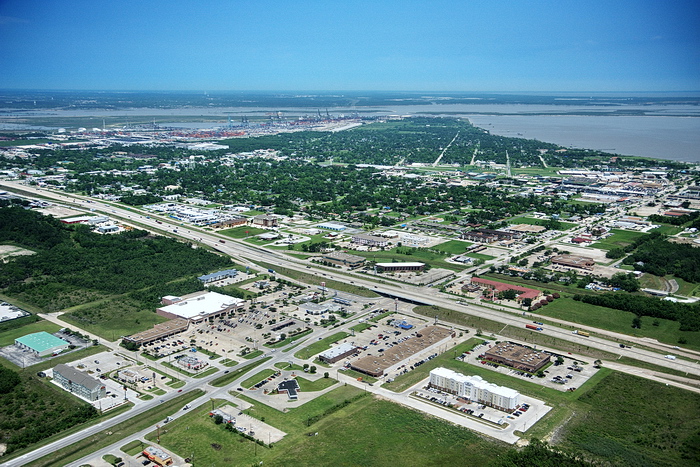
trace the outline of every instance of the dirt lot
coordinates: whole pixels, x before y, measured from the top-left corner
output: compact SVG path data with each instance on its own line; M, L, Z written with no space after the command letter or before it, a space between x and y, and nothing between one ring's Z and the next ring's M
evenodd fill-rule
M62 218L80 215L85 214L84 212L75 210L61 206L56 205L52 205L46 208L38 209L36 210L41 213L46 215L50 215L57 218Z

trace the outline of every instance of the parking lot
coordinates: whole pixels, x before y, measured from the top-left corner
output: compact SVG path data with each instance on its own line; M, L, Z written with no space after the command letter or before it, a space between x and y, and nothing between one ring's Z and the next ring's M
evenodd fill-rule
M133 362L119 354L110 352L104 352L69 363L69 365L97 379L99 378L106 387L107 392L106 397L90 403L97 408L104 410L117 406L123 403L125 398L132 402L137 402L139 393L129 388L125 392L122 384L107 377L110 372L123 368L129 368L133 369ZM48 369L45 373L47 377L53 377L53 371Z
M486 343L475 347L472 351L465 355L463 361L470 364L482 366L490 370L514 377L523 379L548 387L562 391L567 391L574 390L579 387L591 377L598 370L590 363L574 359L566 355L560 355L563 361L560 365L556 365L557 355L553 354L551 358L552 364L544 368L545 378L540 378L528 372L521 371L491 362L486 361L478 357L495 343L491 341L485 341Z

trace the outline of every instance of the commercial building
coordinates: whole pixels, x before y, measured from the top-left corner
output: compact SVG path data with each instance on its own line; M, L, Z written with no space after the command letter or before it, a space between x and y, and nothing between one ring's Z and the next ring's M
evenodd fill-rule
M503 411L514 411L519 404L520 394L515 390L490 383L479 376L467 376L445 368L440 367L432 370L431 369L429 386L436 389L456 395L467 400L490 406Z
M222 220L211 225L211 227L216 228L231 228L247 224L248 218L241 216L231 218Z
M319 354L319 360L331 364L343 359L348 356L352 355L358 351L358 347L351 343L343 343L326 351Z
M163 338L178 334L187 330L189 326L189 319L177 318L166 322L157 324L151 329L129 336L122 339L140 345L146 344L157 340Z
M165 306L157 309L157 314L172 319L181 318L186 319L193 323L198 323L210 318L225 317L228 313L242 308L245 302L245 300L213 292L197 292L181 297L167 296L162 298L162 302Z
M255 225L265 227L278 227L279 223L278 218L274 216L268 215L257 215L252 220L252 224Z
M192 370L199 370L204 368L209 365L208 362L188 355L183 355L177 358L177 362L181 367Z
M234 269L228 269L204 275L198 277L199 280L205 284L222 280L230 278L235 278L239 271Z
M87 374L74 368L64 364L60 364L53 368L53 379L68 391L86 399L90 401L95 401L106 396L106 386L100 381L93 378Z
M572 267L590 270L595 266L595 262L593 258L581 256L564 254L565 255L558 255L551 258L552 265L553 264L559 265L563 266Z
M15 345L20 348L31 352L40 357L51 355L58 353L69 348L70 343L44 331L30 334L15 339Z
M317 315L321 315L327 313L331 313L340 311L340 305L333 303L321 303L317 304L312 302L307 302L299 307L304 310L306 314Z
M454 331L438 326L429 326L409 336L408 335L406 340L395 345L376 355L367 355L351 363L351 369L367 374L374 377L379 377L384 374L384 370L398 363L454 334Z
M476 229L471 231L463 233L461 237L465 240L481 243L492 243L496 241L511 240L515 238L519 238L522 234L515 232L510 232L498 230L484 229Z
M364 245L374 247L379 247L379 248L388 246L389 242L387 239L382 237L364 234L356 234L351 237L351 242L360 245Z
M518 301L528 298L533 300L533 301L540 297L541 291L535 289L531 289L515 285L508 284L500 282L476 277L472 277L471 284L486 288L492 290L497 293L509 290L514 290L518 295L516 299ZM461 289L466 290L469 286L465 286Z
M289 399L294 400L298 400L298 392L300 388L295 378L290 380L283 381L278 384L278 392L283 393L287 393Z
M532 349L518 344L507 342L503 342L488 349L484 354L484 359L511 367L515 369L533 373L539 370L550 362L551 357L549 353Z
M173 460L171 456L167 453L161 449L152 446L148 446L143 450L142 454L146 457L151 461L161 466L168 466L172 464Z
M119 380L125 382L132 383L136 383L141 380L141 375L137 372L133 370L129 369L125 369L118 371L117 375Z
M336 265L343 266L350 268L356 268L361 266L365 263L365 258L361 256L348 254L343 252L337 251L331 251L333 252L326 253L322 255L322 260Z
M331 222L325 222L327 223L318 224L316 227L320 229L330 230L335 231L343 231L347 229L348 228L344 225L340 224Z
M394 263L376 263L376 268L378 272L392 272L415 271L423 271L425 267L425 264L420 262L398 262Z

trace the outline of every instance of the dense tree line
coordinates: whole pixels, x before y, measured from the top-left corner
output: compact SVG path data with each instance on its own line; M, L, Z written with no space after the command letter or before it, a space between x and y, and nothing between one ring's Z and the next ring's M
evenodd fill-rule
M661 236L649 240L639 246L633 254L623 260L624 264L634 264L638 270L660 276L671 274L688 282L696 283L700 282L700 250L692 245L670 242Z
M608 293L586 295L578 294L573 297L575 300L594 305L611 308L634 313L639 317L644 316L666 319L680 322L680 331L700 331L700 304L686 304L661 300L656 298L617 292L606 292Z
M75 426L97 416L97 410L89 404L67 394L61 389L43 383L30 374L20 374L14 371L0 367L0 436L7 447L7 454L31 445L54 434Z
M68 231L62 228L61 222L54 217L38 215L34 212L17 206L0 208L0 243L13 242L31 249L40 248L45 249L49 249L61 243L67 239L69 235Z
M165 237L152 237L145 231L135 230L116 235L101 235L90 232L86 226L67 226L35 212L21 210L22 216L14 217L8 216L4 209L0 209L0 218L7 219L6 223L0 224L0 235L4 232L13 232L18 244L24 245L23 238L38 248L37 254L30 256L22 256L0 266L0 286L7 287L6 292L11 295L24 294L25 298L42 306L42 296L49 295L52 299L57 295L69 293L83 296L83 302L95 300L95 291L104 294L133 293L138 300L153 302L155 296L166 292L199 290L195 276L218 268L231 267L230 259ZM43 230L39 229L40 235L31 235L37 231L36 224L43 225Z
M700 220L698 219L700 216L700 212L696 211L691 213L680 216L670 216L655 214L649 215L648 220L654 223L671 224L671 225L680 226L690 222L692 222L691 226L696 228L700 227Z
M512 449L502 456L496 461L492 463L492 467L559 467L563 466L570 467L590 467L600 464L587 461L572 454L566 453L550 446L545 442L540 441L536 439L532 439L528 445L521 450Z

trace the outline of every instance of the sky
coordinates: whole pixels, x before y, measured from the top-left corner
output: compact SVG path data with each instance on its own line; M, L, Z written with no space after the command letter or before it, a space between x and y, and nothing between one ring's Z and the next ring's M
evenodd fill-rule
M73 0L0 0L0 89L139 90L267 90L284 91L313 90L442 91L530 91L700 91L700 2L667 0L506 1L456 0L373 0L369 1L245 0L138 0L97 1Z

